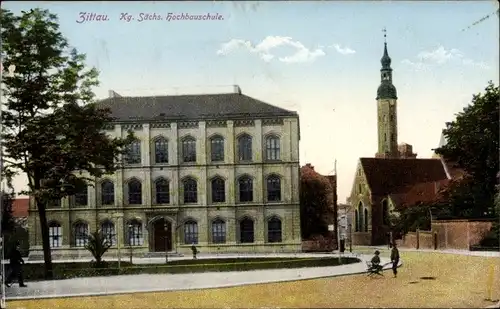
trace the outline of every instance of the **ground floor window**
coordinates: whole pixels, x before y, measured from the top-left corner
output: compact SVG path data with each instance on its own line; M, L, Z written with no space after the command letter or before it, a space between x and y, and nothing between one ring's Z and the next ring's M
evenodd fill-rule
M60 224L56 222L51 222L49 225L49 237L50 247L52 248L61 247L62 245L62 228Z
M197 244L198 242L198 227L196 222L192 221L187 221L184 225L184 243L187 244Z
M212 224L212 242L216 244L219 243L225 243L226 241L226 225L224 221L219 219L215 220Z

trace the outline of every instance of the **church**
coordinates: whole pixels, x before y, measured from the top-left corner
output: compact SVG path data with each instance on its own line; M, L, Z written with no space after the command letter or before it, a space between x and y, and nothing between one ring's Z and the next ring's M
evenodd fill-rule
M348 199L353 220L352 229L352 244L357 245L379 245L388 243L387 235L390 231L389 222L390 215L398 205L408 205L434 198L438 192L451 178L449 165L441 158L418 159L411 145L403 143L398 145L397 107L398 102L397 91L393 81L393 72L386 42L385 41L380 71L381 81L377 91L377 126L378 150L374 158L360 158L356 170L350 195Z
M237 85L231 93L144 97L124 97L111 90L109 97L99 102L99 107L109 109L114 120L106 126L106 133L113 137L125 137L130 129L136 138L130 145L122 159L124 165L113 174L97 179L83 191L72 197L53 202L47 209L51 249L54 257L81 257L90 255L85 249L88 233L100 230L112 245L107 256L121 254L140 256L159 256L190 253L192 243L203 253L248 252L296 252L301 250L299 191L299 117L297 113L277 107L245 95ZM29 217L30 259L42 258L42 241L38 213L32 200L30 207Z

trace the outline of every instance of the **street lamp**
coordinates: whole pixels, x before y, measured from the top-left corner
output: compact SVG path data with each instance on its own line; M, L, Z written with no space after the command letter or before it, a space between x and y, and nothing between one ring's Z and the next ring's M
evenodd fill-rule
M129 242L130 256L130 264L134 263L133 262L133 255L132 240L131 236L134 234L132 234L133 230L133 226L134 225L130 224L128 226L128 232L129 230L128 237Z
M164 223L165 239L165 262L168 263L168 224L166 219L164 219Z
M350 223L348 224L349 230L349 249L352 254L352 224Z
M115 218L117 222L117 229L119 233L116 235L117 243L117 248L118 268L120 271L121 267L121 247L120 234L122 230L121 225L121 220L119 220L123 218L123 213L115 213L113 216L113 218Z

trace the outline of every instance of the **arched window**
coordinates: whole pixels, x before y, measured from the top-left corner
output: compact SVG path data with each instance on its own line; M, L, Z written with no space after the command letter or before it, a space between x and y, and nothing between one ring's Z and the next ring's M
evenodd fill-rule
M267 200L270 201L281 201L281 183L280 179L281 178L276 175L272 175L267 178L267 183L266 181L267 187Z
M280 160L280 141L279 137L275 136L268 136L266 139L266 160Z
M75 224L73 228L74 242L75 247L85 247L88 241L89 233L89 229L88 224L83 222L80 222Z
M107 180L101 183L101 199L102 205L113 205L114 203L114 185L111 181Z
M184 223L184 243L187 244L197 244L198 242L198 226L196 222L191 220L190 220Z
M212 179L211 184L212 202L215 203L221 203L225 202L225 182L222 178L218 177L216 177Z
M269 220L268 221L268 241L269 243L282 242L282 223L280 219L275 217L274 217Z
M252 202L253 200L253 182L251 178L247 176L243 176L239 179L238 183L239 187L239 201L242 202Z
M196 162L196 141L193 137L187 137L182 140L182 154L183 162L187 163L192 162Z
M168 163L168 143L166 139L162 137L156 139L154 143L155 159L155 163L164 163L162 164Z
M359 213L357 208L355 211L355 232L359 232L360 228L359 227Z
M389 211L388 202L387 200L383 200L382 205L382 221L384 225L388 225L390 224L389 219Z
M79 190L75 193L74 198L74 205L77 207L87 206L88 204L88 187L85 185Z
M191 178L187 178L183 181L184 197L184 202L185 204L190 203L197 203L197 183L195 179Z
M108 221L104 221L101 225L101 231L102 235L111 245L112 246L116 245L116 235L115 226L112 222Z
M124 156L124 160L125 164L137 164L141 163L141 143L139 140L135 140L129 144L126 148L126 152Z
M62 245L62 228L60 223L54 221L49 224L49 239L50 247L53 248L61 247Z
M364 231L367 232L368 232L368 211L366 207L364 210Z
M165 179L164 178L160 178L155 181L155 191L156 203L159 204L169 204L170 202L169 182Z
M252 159L252 139L249 135L245 134L244 134L238 138L238 155L239 161L251 161Z
M226 241L226 224L222 219L218 219L212 222L212 243L217 244L225 243Z
M358 205L359 224L359 231L362 232L364 230L363 225L364 221L363 217L364 211L363 212L364 207L361 201Z
M142 204L142 186L140 181L136 179L133 179L128 182L127 187L128 185L128 204L131 205L138 205Z
M217 135L217 136L212 137L210 141L211 149L211 161L213 162L217 162L224 161L224 140L222 137Z
M240 243L253 243L254 241L254 223L251 219L247 218L243 218L245 219L241 220L239 225L240 229Z
M128 245L131 246L139 246L143 245L143 234L142 223L137 220L130 220L127 226L128 228Z

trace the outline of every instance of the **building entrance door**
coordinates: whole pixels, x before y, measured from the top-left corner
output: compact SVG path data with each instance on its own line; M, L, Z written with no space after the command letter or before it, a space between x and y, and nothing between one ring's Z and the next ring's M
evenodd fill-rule
M163 252L172 250L172 224L164 219L162 218L154 222L153 227L153 252Z

